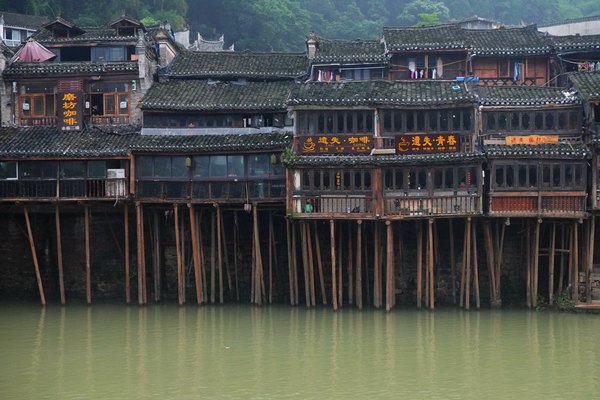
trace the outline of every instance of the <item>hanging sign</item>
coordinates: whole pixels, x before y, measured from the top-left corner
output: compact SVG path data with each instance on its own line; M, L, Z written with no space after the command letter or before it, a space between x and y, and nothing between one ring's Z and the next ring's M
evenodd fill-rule
M320 135L299 137L299 151L303 154L369 154L373 148L372 135L358 135Z
M397 154L405 154L409 155L414 154L443 153L458 152L458 137L454 134L404 134L395 136L395 148Z
M68 92L58 93L57 99L59 107L58 124L60 131L78 131L82 130L83 124L83 102L84 98L83 93L74 91Z
M557 144L559 140L559 135L528 135L526 136L505 136L505 143L508 145L529 145L552 144Z

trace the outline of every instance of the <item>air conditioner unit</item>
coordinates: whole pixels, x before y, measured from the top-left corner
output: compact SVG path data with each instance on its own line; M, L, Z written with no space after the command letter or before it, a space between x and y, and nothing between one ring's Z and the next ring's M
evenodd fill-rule
M126 197L126 192L125 169L107 169L107 179L105 187L106 196L122 197Z

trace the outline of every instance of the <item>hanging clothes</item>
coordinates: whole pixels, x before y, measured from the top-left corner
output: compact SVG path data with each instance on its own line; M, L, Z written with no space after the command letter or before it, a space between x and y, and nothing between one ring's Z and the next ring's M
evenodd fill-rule
M435 67L432 71L432 79L436 79L437 77L437 71Z

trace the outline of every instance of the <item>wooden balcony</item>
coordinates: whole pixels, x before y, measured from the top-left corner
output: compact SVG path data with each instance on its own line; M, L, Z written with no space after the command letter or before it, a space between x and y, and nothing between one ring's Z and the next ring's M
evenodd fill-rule
M375 218L372 197L369 195L355 195L333 194L303 195L294 195L292 199L292 205L293 209L287 211L291 211L295 218L313 218L317 219L330 218L368 219ZM310 203L312 206L312 211L306 205Z
M543 77L536 77L526 78L522 80L514 80L510 77L506 78L499 78L480 78L479 84L483 86L538 86L538 82L540 85L544 83L546 79Z
M586 198L587 196L585 192L496 192L490 194L490 204L489 215L494 216L544 216L572 218L579 218L584 216L586 209Z
M20 126L26 127L35 126L48 126L50 127L57 126L57 118L52 116L46 116L42 117L20 117Z
M482 213L482 208L481 195L474 193L473 194L457 195L423 196L394 196L388 195L384 197L384 212L386 217L398 218L423 217L429 216L434 217L445 217L478 215Z
M38 201L62 199L65 200L80 200L84 199L93 200L114 200L117 198L123 198L129 196L126 178L115 178L87 179L83 178L81 179L63 179L59 180L55 179L39 180L4 180L0 181L0 201L14 201L33 200Z
M128 125L130 120L129 116L91 116L91 123L94 125Z
M145 200L160 202L171 201L214 202L214 201L236 203L244 203L249 201L278 202L285 200L285 183L283 179L273 179L271 180L243 181L200 181L178 180L137 180L136 185L136 197Z

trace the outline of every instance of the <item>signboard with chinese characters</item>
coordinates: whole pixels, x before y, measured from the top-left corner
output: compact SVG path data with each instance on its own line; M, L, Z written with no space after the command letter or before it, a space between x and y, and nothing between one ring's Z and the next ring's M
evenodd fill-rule
M59 93L57 97L58 109L58 123L60 131L78 131L83 129L83 104L84 98L83 93L74 91L72 92L67 92Z
M397 154L408 154L444 153L459 152L458 136L454 134L405 134L395 136L395 148Z
M369 154L373 147L373 140L372 135L364 134L357 134L355 135L325 135L303 136L299 138L299 152L303 154Z
M529 145L552 144L557 144L559 140L559 135L528 135L526 136L506 136L505 141L507 145Z

